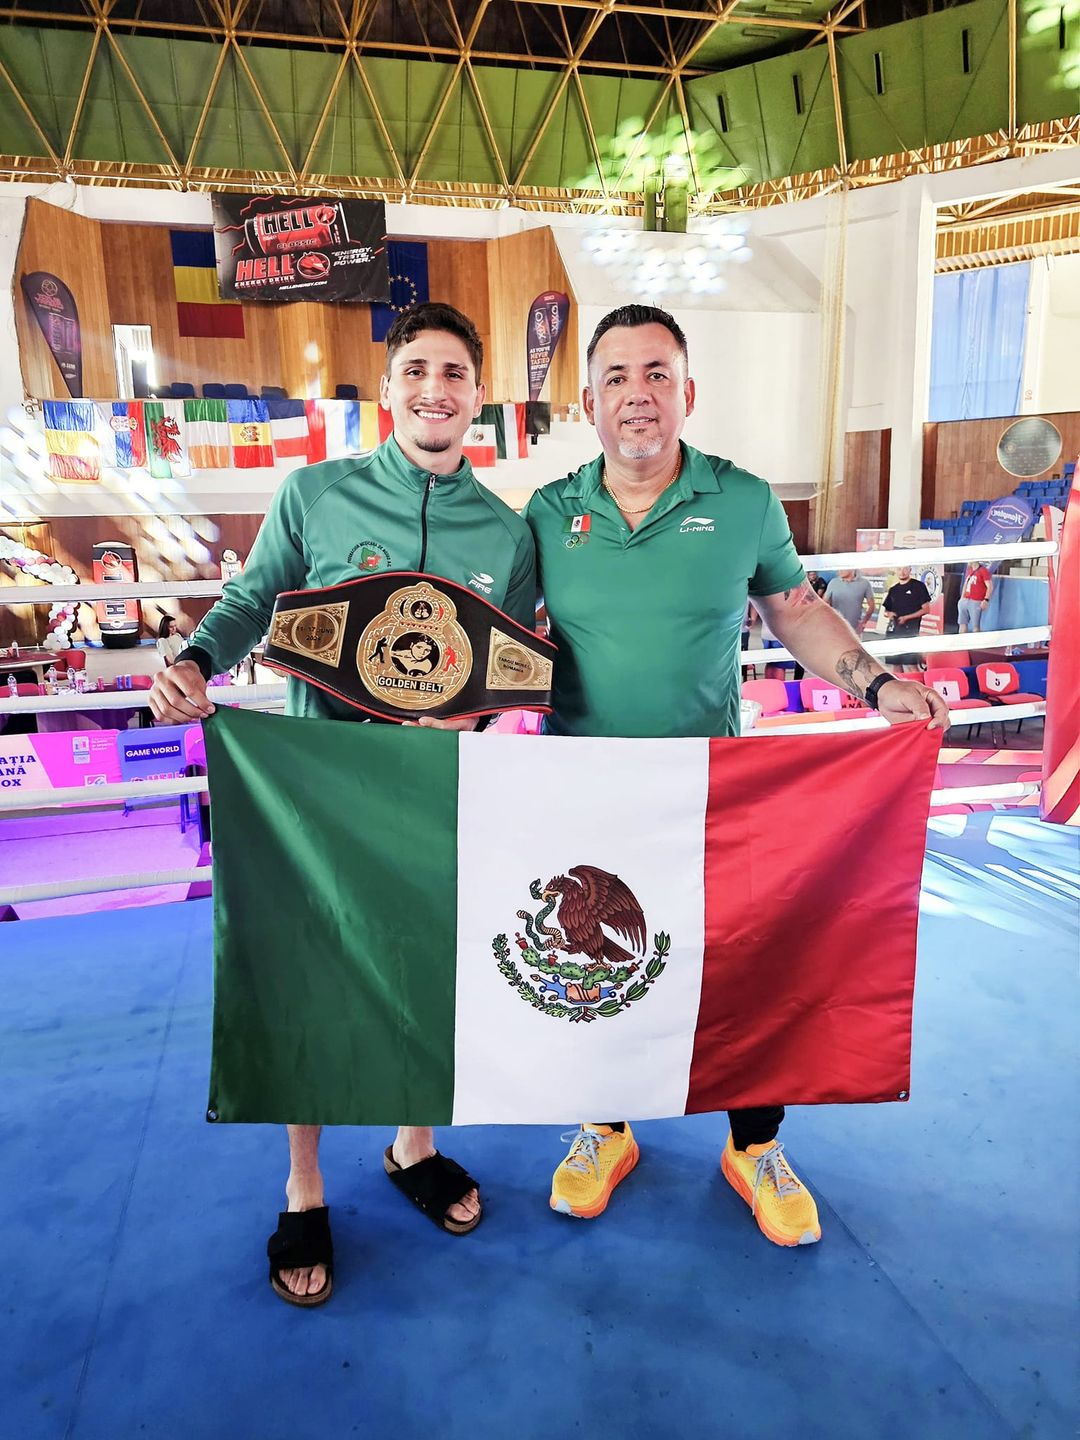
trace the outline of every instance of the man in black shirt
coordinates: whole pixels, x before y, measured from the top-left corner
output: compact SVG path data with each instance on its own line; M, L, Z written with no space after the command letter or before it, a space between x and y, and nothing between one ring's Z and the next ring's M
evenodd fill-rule
M910 566L902 566L899 571L898 580L889 589L884 599L883 610L889 622L888 633L903 637L918 636L922 617L930 610L931 598L924 582L913 578ZM905 654L895 658L900 663L922 668L921 656L914 654Z

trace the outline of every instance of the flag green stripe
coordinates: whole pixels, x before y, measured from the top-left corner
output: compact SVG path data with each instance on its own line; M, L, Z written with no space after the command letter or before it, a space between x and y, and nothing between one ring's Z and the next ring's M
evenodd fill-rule
M270 716L221 708L205 726L213 809L215 940L214 1036L209 1111L224 1121L348 1124L448 1123L452 1116L456 945L457 734L422 729Z

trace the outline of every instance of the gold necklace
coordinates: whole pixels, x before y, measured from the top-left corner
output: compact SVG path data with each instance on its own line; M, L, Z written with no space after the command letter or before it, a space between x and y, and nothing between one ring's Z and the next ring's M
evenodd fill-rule
M675 483L681 473L682 463L682 453L680 448L677 462L671 477L651 501L643 507L631 509L624 505L609 483L605 465L602 476L602 485L607 491L623 515L632 516L644 514L651 510L662 494Z

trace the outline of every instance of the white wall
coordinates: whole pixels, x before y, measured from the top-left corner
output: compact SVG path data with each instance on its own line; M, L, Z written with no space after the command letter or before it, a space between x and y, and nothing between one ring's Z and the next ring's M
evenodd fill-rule
M1080 410L1080 254L1044 256L1032 263L1022 411L1028 414Z

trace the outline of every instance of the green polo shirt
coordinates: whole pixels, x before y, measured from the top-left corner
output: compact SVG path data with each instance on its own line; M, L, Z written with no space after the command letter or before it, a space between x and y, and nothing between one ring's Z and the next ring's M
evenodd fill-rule
M805 578L782 506L766 482L719 458L708 456L684 444L682 475L632 531L601 484L602 457L534 494L523 513L536 539L540 583L558 652L549 730L557 734L630 737L727 736L739 734L739 642L747 596L765 596L795 587Z

